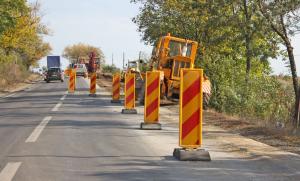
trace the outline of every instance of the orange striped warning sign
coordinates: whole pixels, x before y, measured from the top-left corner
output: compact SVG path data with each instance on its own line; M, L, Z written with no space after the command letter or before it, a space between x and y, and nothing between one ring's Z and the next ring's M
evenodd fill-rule
M144 122L147 123L157 123L159 120L159 116L160 96L160 72L146 72L146 76L145 95L144 116Z
M125 109L134 109L135 107L135 74L129 73L128 72L125 76Z
M76 77L75 79L76 75L76 71L74 69L70 69L69 77L69 81L68 92L70 93L74 93L75 91L75 87Z
M180 139L179 143L181 147L188 148L197 148L201 146L202 142L202 93L203 73L203 69L181 69L181 73L180 96Z
M95 95L96 93L96 80L97 78L96 73L92 73L91 75L90 82L90 95Z
M112 94L112 98L114 101L118 101L120 98L120 78L121 80L120 75L119 73L113 75L113 79Z

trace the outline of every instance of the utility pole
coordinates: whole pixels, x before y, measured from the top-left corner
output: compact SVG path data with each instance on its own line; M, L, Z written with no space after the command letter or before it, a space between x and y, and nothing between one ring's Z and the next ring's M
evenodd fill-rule
M125 65L125 53L123 51L123 64L122 68L124 69L125 67L124 63Z
M114 54L112 52L112 67L114 63Z
M139 62L141 59L141 51L139 51Z

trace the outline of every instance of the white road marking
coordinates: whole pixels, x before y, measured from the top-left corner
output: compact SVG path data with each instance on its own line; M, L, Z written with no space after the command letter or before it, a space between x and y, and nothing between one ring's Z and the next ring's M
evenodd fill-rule
M88 87L90 87L90 80L91 79L87 78L82 79L85 81ZM97 83L96 85L96 89L100 89L99 85Z
M11 94L10 94L4 97L5 98L11 97L17 94L15 93Z
M65 99L67 95L65 95L60 99L61 101L65 100Z
M59 102L59 104L58 102L52 110L54 112L58 111L59 108L62 104L62 102Z
M17 171L21 165L23 163L19 162L9 162L9 164L8 162L2 171L1 170L0 176L0 180L3 181L11 181L15 175Z
M48 116L44 118L42 122L38 125L28 138L27 138L25 142L27 143L30 142L36 142L36 141L41 133L48 123L52 118L51 116Z

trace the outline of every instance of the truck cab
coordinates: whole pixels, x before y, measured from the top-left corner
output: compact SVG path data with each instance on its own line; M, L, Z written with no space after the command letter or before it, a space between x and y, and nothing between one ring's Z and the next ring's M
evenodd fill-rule
M50 67L47 71L45 80L48 84L51 81L56 80L60 80L58 81L64 82L64 77L63 72L60 67Z

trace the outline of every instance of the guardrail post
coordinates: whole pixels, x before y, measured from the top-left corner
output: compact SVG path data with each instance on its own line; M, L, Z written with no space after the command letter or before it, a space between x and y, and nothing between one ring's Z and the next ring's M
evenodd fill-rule
M137 110L135 108L135 74L130 73L126 73L125 76L125 98L124 105L125 109L122 109L122 114L137 114Z
M94 97L96 97L96 84L97 76L95 72L93 72L92 74L91 72L90 85L90 92L89 96Z
M160 72L154 72L156 71L150 72L151 71L147 72L146 71L145 91L144 112L144 122L141 123L140 127L141 129L150 130L159 130L161 129L161 125L159 122L159 117L160 97Z
M180 113L179 117L180 121L179 126L179 146L182 148L174 148L173 156L180 160L185 161L209 161L211 160L209 152L201 149L202 141L202 105L203 107L202 99L203 69L181 69L180 78Z
M113 75L112 88L112 98L111 103L118 103L122 102L120 100L120 83L121 77L119 73L117 73Z

